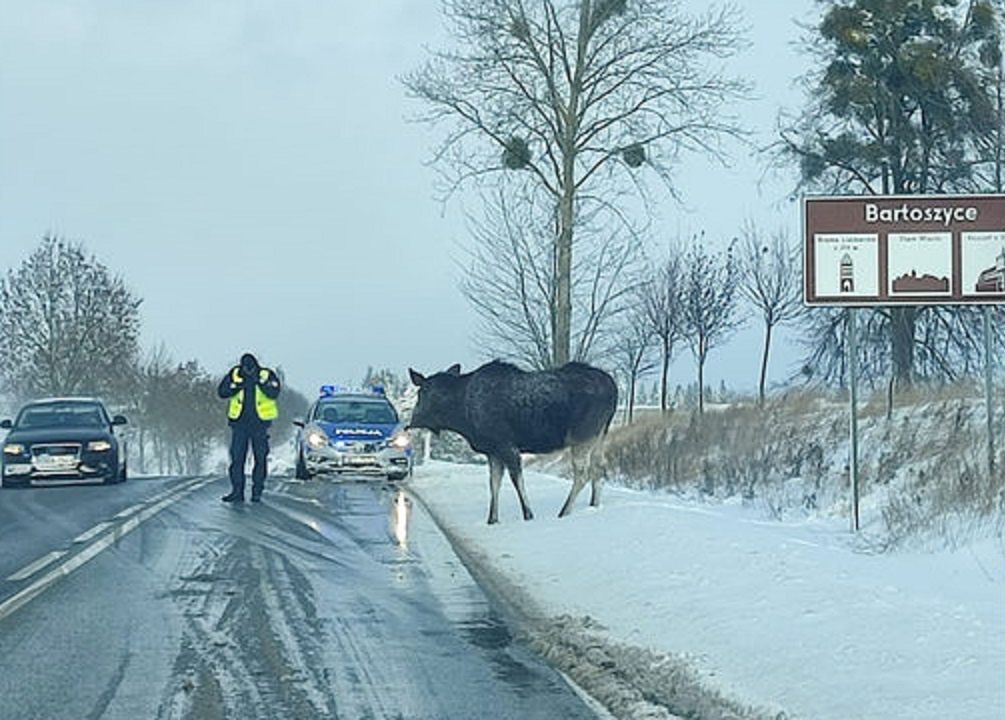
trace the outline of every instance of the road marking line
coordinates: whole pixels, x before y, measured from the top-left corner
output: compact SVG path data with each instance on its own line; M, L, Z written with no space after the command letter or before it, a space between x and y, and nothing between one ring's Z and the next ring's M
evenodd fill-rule
M20 581L26 579L60 558L67 554L67 551L53 551L26 566L15 573L7 577L7 581Z
M100 523L73 539L72 543L77 544L84 543L103 532L114 523L108 521Z
M130 516L144 507L144 503L139 503L125 509L113 516L116 519L121 519Z
M203 486L220 479L217 476L208 478L197 478L177 488L169 496L137 513L118 526L18 592L0 603L0 621L5 618L35 598L52 585L92 559L137 527L143 522L175 502Z

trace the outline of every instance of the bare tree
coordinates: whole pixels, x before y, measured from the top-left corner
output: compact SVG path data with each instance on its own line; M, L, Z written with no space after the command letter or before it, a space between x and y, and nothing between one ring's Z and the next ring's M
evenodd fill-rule
M553 361L550 313L554 298L555 266L549 259L553 250L549 228L550 216L531 193L525 192L512 196L500 189L484 200L484 219L469 218L473 241L467 253L461 289L480 317L482 344L492 355L510 358L537 368L551 367ZM573 360L592 360L599 349L600 339L610 328L615 315L620 311L642 260L642 242L630 231L590 226L588 215L580 216L582 231L572 291L574 300L573 331Z
M40 245L19 267L0 280L0 376L10 395L17 399L42 395L115 394L135 366L139 353L138 339L140 324L138 309L141 302L126 286L123 280L92 256L86 254L82 245L47 235Z
M214 444L222 441L227 426L225 411L216 394L216 378L211 377L195 360L175 364L162 344L151 352L139 368L137 390L131 399L129 411L133 421L130 425L131 445L141 471L148 471L155 460L160 473L198 474L205 470L205 463Z
M658 341L660 352L660 410L665 413L669 406L668 390L669 368L677 342L685 338L684 309L684 274L682 270L679 248L672 247L667 256L653 272L650 278L642 288L642 319Z
M773 331L776 326L792 321L801 316L804 311L801 299L802 289L799 248L791 242L784 230L777 231L765 241L753 221L747 221L742 231L742 241L739 249L738 266L740 274L740 291L761 316L765 327L765 336L759 376L759 403L763 404L765 397L766 376Z
M457 49L436 52L426 65L403 79L408 90L431 108L423 119L433 123L446 122L450 128L435 158L444 170L447 193L505 170L524 172L533 188L547 198L551 213L549 264L554 263L548 321L550 364L561 364L573 357L574 236L579 214L601 208L617 216L627 193L647 198L640 169L646 166L672 190L671 167L682 152L696 150L721 158L720 141L740 133L728 107L747 90L744 83L724 75L717 62L732 55L742 46L735 7L725 7L694 18L684 15L677 3L667 0L444 0L443 9Z
M684 275L683 297L684 317L684 333L698 366L698 388L699 412L704 412L704 366L710 351L727 340L743 322L737 311L737 291L738 287L736 267L732 243L725 253L712 251L705 247L703 234L692 242L683 259Z
M618 325L611 338L614 350L613 355L618 374L623 378L627 387L625 417L627 424L633 421L636 397L636 391L639 380L655 366L649 355L655 337L651 326L647 321L643 302L644 296L641 291L642 286L638 286L634 293L636 301L630 304L620 316Z

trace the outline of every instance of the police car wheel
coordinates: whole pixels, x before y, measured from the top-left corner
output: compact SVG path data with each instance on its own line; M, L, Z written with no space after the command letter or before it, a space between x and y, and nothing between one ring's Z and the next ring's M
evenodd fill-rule
M306 480L310 479L310 475L307 469L302 452L298 453L295 469L295 479Z

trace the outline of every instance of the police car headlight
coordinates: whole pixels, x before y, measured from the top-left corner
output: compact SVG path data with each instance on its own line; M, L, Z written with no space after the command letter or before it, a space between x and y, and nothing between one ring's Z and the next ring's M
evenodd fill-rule
M111 443L105 440L96 440L88 443L87 450L91 452L106 452L112 449Z
M326 447L328 444L328 438L326 434L319 430L312 430L307 435L307 442L309 446L315 449L320 449Z
M20 455L24 454L25 450L24 445L16 443L8 443L3 446L3 453L6 455Z
M406 432L399 432L392 437L389 442L390 446L400 449L407 449L411 444L410 438Z

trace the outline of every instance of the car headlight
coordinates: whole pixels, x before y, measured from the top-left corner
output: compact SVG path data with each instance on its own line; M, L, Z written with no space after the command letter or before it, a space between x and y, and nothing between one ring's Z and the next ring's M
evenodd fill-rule
M88 442L87 449L90 452L106 452L112 449L112 445L109 441L103 440L97 440Z
M21 455L25 453L25 446L21 444L15 443L9 443L4 445L3 450L4 455Z
M389 442L389 445L401 449L406 449L412 444L409 435L405 432L399 432L392 437Z
M320 449L328 445L328 438L326 434L319 430L313 430L307 433L307 444L314 449Z

